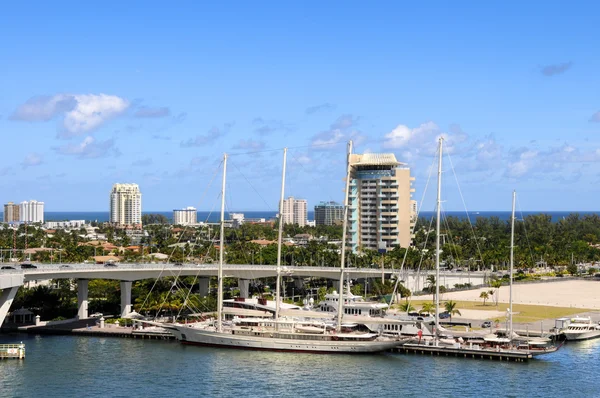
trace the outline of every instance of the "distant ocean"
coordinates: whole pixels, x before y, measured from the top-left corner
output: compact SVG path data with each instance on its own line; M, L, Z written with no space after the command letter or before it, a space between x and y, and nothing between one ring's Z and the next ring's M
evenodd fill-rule
M46 221L82 220L88 221L107 222L109 219L109 212L45 212L44 216ZM551 215L553 221L555 222L573 213L577 213L581 216L593 214L599 214L599 212L589 211L523 211L516 214L516 218L523 218L529 215L542 214L546 214ZM473 223L477 217L497 217L502 220L510 220L510 211L475 211L468 214ZM277 213L273 211L234 211L231 213L243 213L246 218L261 218L270 219L275 218ZM219 211L215 212L198 211L198 221L203 222L218 222L220 217ZM173 211L150 211L143 214L159 214L163 215L172 223ZM465 211L447 211L444 215L462 218L466 218ZM419 216L429 218L435 213L431 211L422 211ZM307 214L309 220L314 220L314 212L310 211ZM3 215L0 211L1 217Z

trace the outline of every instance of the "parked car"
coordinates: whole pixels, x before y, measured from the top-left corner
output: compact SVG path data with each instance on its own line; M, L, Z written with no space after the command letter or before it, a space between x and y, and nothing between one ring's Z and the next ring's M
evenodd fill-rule
M114 262L112 261L108 261L104 263L104 266L107 267L115 267L118 265Z
M1 269L10 269L14 270L15 268L11 266L2 266Z
M63 264L58 267L60 268L71 268L71 266L66 264Z
M176 262L172 265L177 266L182 266L185 265L181 262Z
M447 319L451 317L450 313L446 311L439 313L439 318L442 319Z
M481 325L482 328L491 328L492 324L492 322L490 321L484 321Z
M21 266L22 269L34 269L38 267L30 263L26 262L27 263L22 263Z

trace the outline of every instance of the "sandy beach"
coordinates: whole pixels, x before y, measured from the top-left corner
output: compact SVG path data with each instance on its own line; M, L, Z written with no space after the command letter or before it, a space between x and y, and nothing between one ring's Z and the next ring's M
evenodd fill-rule
M520 304L540 305L560 307L571 307L576 308L600 310L600 281L572 280L563 280L541 283L519 284L513 285L513 303ZM488 287L479 289L466 291L445 293L440 296L441 301L451 300L460 301L476 301L483 302L479 296L481 292L485 291L496 290ZM509 299L509 286L502 286L486 303L490 303L494 302L498 293L498 302L503 303L508 303ZM432 300L431 294L424 296L415 296L414 299Z

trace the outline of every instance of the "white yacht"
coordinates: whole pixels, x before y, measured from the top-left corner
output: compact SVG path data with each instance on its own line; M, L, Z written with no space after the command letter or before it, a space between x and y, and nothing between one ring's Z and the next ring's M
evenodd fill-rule
M362 296L352 294L347 288L346 293L342 295L344 300L343 307L343 315L344 325L354 327L374 333L379 333L385 336L399 337L408 336L414 336L418 335L420 330L422 336L433 336L433 324L434 318L429 316L417 317L406 315L390 315L386 313L390 306L386 303L365 300ZM324 300L319 303L316 310L325 313L336 314L340 297L339 293L335 291L326 295Z
M593 323L590 317L576 317L571 319L570 324L562 332L567 340L573 341L574 340L584 340L596 338L600 337L600 325Z

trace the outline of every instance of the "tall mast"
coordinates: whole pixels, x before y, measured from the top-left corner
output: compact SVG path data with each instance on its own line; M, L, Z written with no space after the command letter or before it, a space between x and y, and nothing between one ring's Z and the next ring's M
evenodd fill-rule
M338 310L337 319L337 324L336 328L337 332L341 332L341 327L344 301L343 292L345 258L346 246L346 235L348 219L348 207L349 189L351 173L351 164L350 160L351 156L353 143L351 139L348 143L347 152L347 170L345 186L344 210L341 252L341 263L340 270L339 291Z
M281 258L282 246L283 224L283 210L284 196L285 182L286 166L287 148L284 148L283 161L282 174L281 191L279 209L279 220L278 239L277 262L277 271L276 294L276 310L275 317L276 321L279 317L280 309L280 296L281 274Z
M437 193L437 201L436 208L437 212L436 217L436 255L435 259L436 273L435 286L436 284L435 295L435 317L436 335L439 334L439 284L440 246L440 228L441 206L441 190L442 168L442 150L443 138L439 137L439 149Z
M223 269L224 247L224 242L225 206L226 173L227 163L227 154L224 154L223 163L223 176L222 180L221 203L220 236L219 255L218 278L218 292L217 305L218 331L222 333L222 317L223 307L222 303L223 297Z
M511 232L510 255L510 277L509 300L509 339L512 339L513 327L513 321L512 316L513 312L512 299L513 277L514 251L514 233L515 211L516 191L513 191L512 205L511 226Z

